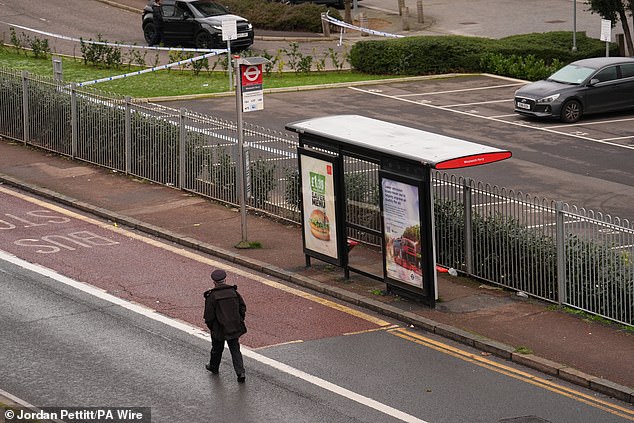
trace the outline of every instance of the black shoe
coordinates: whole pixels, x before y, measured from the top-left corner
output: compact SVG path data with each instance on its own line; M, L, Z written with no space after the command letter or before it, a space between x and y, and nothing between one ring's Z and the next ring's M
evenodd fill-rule
M205 368L213 374L219 374L219 370L217 369L212 368L210 364L209 363L205 365Z
M245 374L240 374L242 375L238 375L237 380L240 383L244 383L246 379Z

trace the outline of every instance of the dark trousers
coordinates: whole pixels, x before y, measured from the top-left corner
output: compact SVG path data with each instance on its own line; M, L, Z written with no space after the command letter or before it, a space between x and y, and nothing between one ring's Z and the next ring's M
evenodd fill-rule
M242 355L240 349L239 339L226 340L229 347L235 372L239 376L245 373ZM215 370L219 369L220 364L224 348L225 340L223 339L216 339L212 337L212 346L210 356L210 367Z
M160 25L156 25L155 28L155 32L152 39L149 46L153 46L158 45L162 42L164 42L164 28L162 24Z

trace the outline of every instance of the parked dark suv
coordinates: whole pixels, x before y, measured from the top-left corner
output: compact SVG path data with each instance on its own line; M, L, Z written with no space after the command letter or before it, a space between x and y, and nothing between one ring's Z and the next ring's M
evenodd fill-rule
M230 13L224 6L209 0L163 0L161 4L164 18L164 40L166 45L194 45L198 48L226 48L226 41L222 41L222 22L226 20L236 20L238 38L231 41L231 51L237 51L247 49L253 44L254 34L252 24L246 19ZM142 23L145 40L150 43L155 32L152 10L152 0L150 0L143 10Z

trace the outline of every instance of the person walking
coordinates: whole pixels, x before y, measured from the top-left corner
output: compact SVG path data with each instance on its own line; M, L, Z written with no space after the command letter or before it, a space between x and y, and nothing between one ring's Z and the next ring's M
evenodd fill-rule
M161 4L161 0L154 0L152 6L152 12L154 27L155 32L149 45L152 46L156 46L163 42L164 42L164 24L163 13Z
M243 359L240 349L239 338L247 332L245 323L246 305L242 297L237 291L237 285L226 285L226 272L221 269L216 269L211 274L211 278L214 282L215 287L204 293L205 302L204 317L205 322L211 333L212 344L209 363L204 367L213 374L218 374L225 342L227 342L231 355L234 369L239 383L244 383L246 379Z

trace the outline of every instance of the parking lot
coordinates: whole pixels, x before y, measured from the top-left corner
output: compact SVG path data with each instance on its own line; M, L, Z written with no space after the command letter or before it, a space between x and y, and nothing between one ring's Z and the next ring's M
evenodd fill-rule
M445 135L511 150L514 158L498 164L466 169L459 174L515 191L564 202L631 220L634 207L634 174L631 170L634 157L634 112L587 116L576 124L563 124L558 121L536 120L516 115L513 111L513 92L526 82L486 75L467 75L428 78L398 82L382 82L377 84L305 91L281 92L264 92L264 110L243 115L246 125L255 125L291 136L284 128L287 123L310 118L335 114L359 114ZM195 100L165 102L168 107L183 108L236 121L235 97L223 97Z

